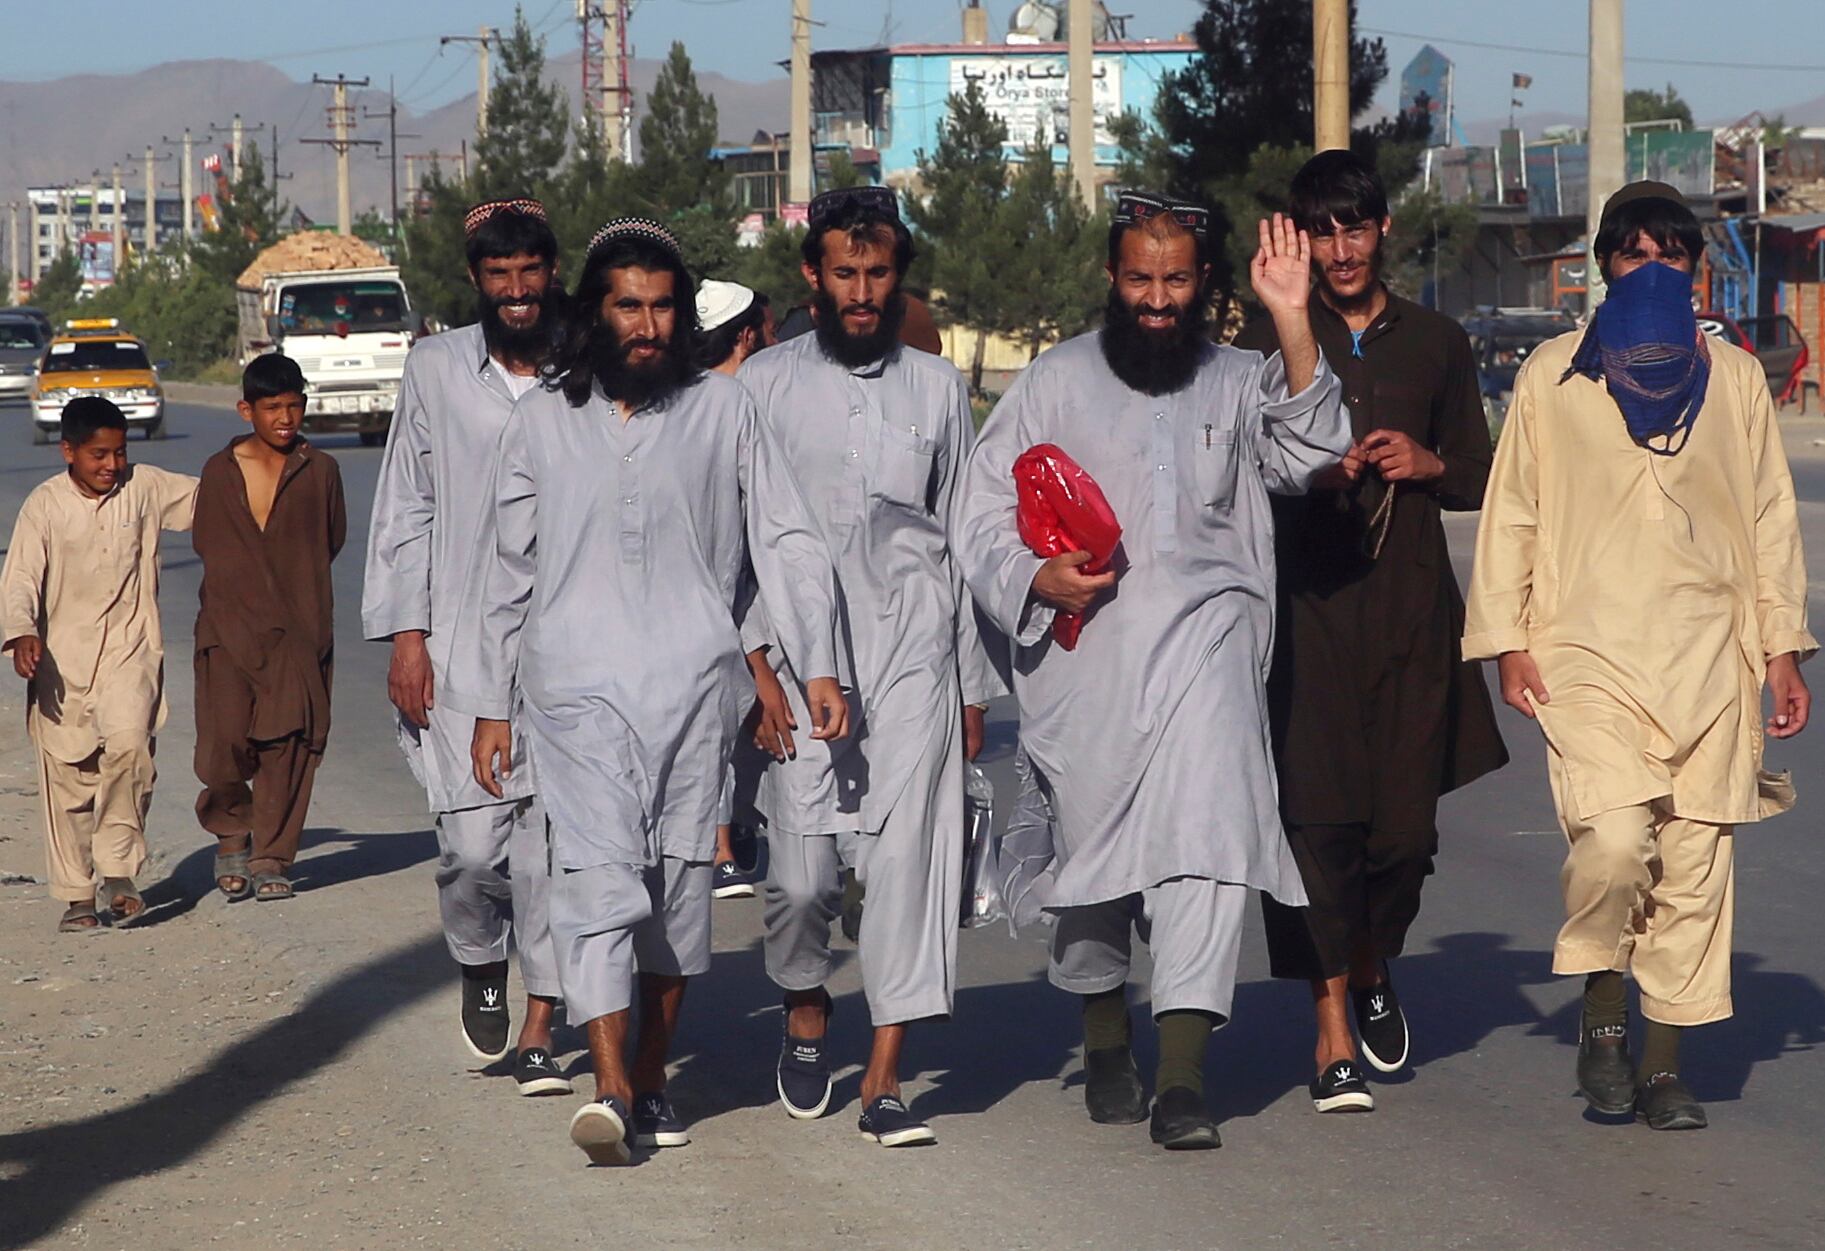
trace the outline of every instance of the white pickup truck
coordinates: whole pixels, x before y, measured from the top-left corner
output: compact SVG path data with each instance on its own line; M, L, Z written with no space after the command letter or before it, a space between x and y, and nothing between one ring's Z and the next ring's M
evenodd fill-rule
M364 445L379 445L386 438L416 320L397 268L387 265L310 267L326 254L320 248L307 255L294 246L290 256L272 256L292 242L289 238L267 251L242 276L237 291L241 362L268 351L282 351L298 363L308 385L304 429L311 432L355 430ZM262 268L268 257L286 268Z

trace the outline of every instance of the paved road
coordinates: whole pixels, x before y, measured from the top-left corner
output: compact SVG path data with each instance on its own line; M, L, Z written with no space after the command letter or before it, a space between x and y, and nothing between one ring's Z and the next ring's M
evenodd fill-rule
M1743 835L1736 967L1737 1018L1692 1037L1687 1072L1714 1119L1709 1132L1665 1137L1586 1115L1571 1081L1576 987L1548 974L1560 852L1536 738L1517 718L1504 722L1518 762L1445 806L1440 870L1398 976L1415 1030L1413 1073L1380 1086L1373 1116L1319 1119L1305 1097L1310 1041L1305 991L1268 981L1257 927L1247 936L1235 1023L1216 1036L1207 1072L1225 1149L1171 1158L1147 1144L1144 1127L1094 1127L1082 1115L1074 1005L1044 983L1042 940L993 930L964 935L956 1022L919 1030L909 1050L914 1105L939 1129L938 1148L886 1153L855 1136L857 1066L845 1069L833 1115L812 1125L789 1122L772 1102L778 997L762 973L755 902L717 904L716 968L691 989L673 1089L697 1141L628 1170L586 1170L563 1130L575 1100L520 1100L504 1075L471 1073L456 1038L456 989L437 934L423 801L393 749L381 651L358 640L357 609L367 506L380 453L328 438L345 471L353 524L336 579L342 629L334 729L291 905L226 905L209 893L209 851L191 816L189 643L199 569L181 538L170 545L163 599L171 656L172 715L151 822L160 923L135 931L59 940L40 885L0 886L0 1247L381 1246L566 1247L643 1241L678 1247L1256 1248L1261 1247L1816 1247L1825 1242L1818 1121L1825 1108L1825 857L1819 854L1825 726L1770 754L1800 777L1802 809ZM12 683L0 707L0 870L41 875L35 805ZM130 445L137 458L192 472L236 427L232 413L179 406L167 442ZM1817 586L1825 537L1825 421L1789 426ZM0 520L56 465L56 448L32 448L16 410L0 410ZM845 1058L861 1058L867 1017L853 960L838 975L835 1045ZM992 731L991 768L1005 789L1012 729L1004 714Z

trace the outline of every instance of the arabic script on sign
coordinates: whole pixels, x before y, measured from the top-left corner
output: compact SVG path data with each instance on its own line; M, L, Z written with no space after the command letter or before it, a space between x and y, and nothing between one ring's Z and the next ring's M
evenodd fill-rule
M1058 143L1066 142L1069 110L1068 63L1064 56L1024 56L1016 57L955 57L950 64L950 93L963 95L972 82L979 87L989 112L1007 126L1009 149L1026 148L1042 133ZM1092 65L1092 100L1096 145L1114 146L1110 125L1123 109L1121 86L1123 65L1120 58L1097 56Z

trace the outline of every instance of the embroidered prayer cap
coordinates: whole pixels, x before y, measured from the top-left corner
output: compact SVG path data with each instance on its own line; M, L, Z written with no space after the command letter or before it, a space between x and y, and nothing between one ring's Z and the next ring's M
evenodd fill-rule
M1157 216L1168 215L1180 226L1190 232L1199 240L1208 239L1210 210L1202 206L1182 201L1174 201L1152 193L1137 191L1122 191L1112 220L1115 226L1140 225Z
M719 280L704 280L699 286L695 300L700 330L707 333L715 330L748 312L753 307L756 297L753 290L741 284Z
M531 217L543 222L548 221L547 211L541 201L527 197L486 201L476 204L467 211L464 218L464 232L466 238L473 237L486 221L501 212L512 212Z
M807 210L807 224L813 231L821 229L826 222L852 206L877 212L898 221L900 217L898 198L893 189L882 186L863 186L829 190L819 194L809 204Z
M674 233L656 220L639 216L625 216L612 219L603 225L590 240L585 253L586 267L599 248L621 239L638 238L654 243L671 253L680 266L684 265L682 247Z

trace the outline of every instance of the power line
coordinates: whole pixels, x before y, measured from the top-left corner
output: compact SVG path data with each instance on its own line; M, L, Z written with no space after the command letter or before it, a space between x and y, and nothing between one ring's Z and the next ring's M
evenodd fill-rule
M1356 28L1363 33L1386 37L1403 38L1452 46L1556 57L1584 61L1588 59L1588 52L1516 45L1455 38L1363 26ZM1825 73L1825 64L1766 63L1651 57L1629 55L1624 59L1635 64L1690 68L1815 73Z

